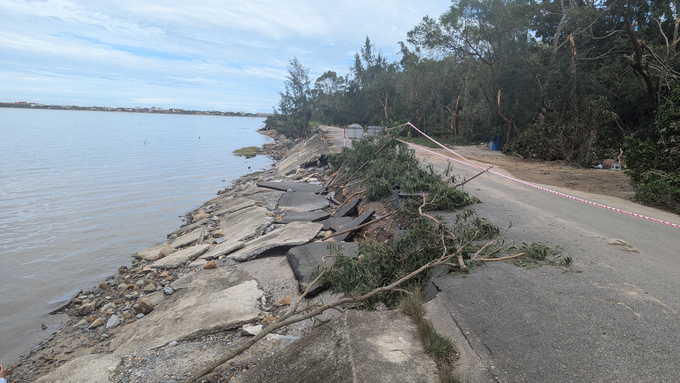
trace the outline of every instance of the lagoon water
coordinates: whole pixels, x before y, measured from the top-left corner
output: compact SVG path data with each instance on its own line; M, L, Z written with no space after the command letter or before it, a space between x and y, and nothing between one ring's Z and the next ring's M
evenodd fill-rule
M47 110L12 109L0 108L0 364L7 365L39 339L48 336L55 326L56 318L46 314L74 296L78 290L92 288L107 276L116 273L119 266L130 264L132 254L146 247L162 243L168 234L182 224L180 216L216 195L217 191L239 176L271 167L271 161L263 156L246 159L232 155L234 150L246 146L259 146L271 140L255 131L263 125L263 118L257 118ZM42 322L50 327L46 332L40 329Z

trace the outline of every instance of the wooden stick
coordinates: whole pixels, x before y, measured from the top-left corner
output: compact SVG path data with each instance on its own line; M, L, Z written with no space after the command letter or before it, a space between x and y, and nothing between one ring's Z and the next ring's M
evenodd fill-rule
M338 232L328 236L324 239L324 241L333 237L353 231L357 230L384 219L389 217L395 214L396 213L391 213L387 215L363 224L355 227Z
M515 258L526 254L524 253L520 253L510 256L509 256L498 258L492 258L478 259L481 261L486 261L484 262L493 261L501 261L510 259Z
M494 167L492 166L491 166L488 168L480 172L474 176L458 184L453 187L454 189L465 184L469 182L475 178L487 172Z

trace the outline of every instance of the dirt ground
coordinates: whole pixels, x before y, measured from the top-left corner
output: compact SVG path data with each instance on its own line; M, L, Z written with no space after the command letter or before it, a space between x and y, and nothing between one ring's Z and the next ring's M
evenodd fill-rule
M546 161L522 158L505 155L498 151L491 151L487 147L475 145L476 146L459 146L452 149L464 157L481 164L489 164L507 171L514 177L528 182L561 187L596 194L626 199L631 199L635 194L628 177L623 171L614 171L607 169L599 169L585 168L571 165L563 161ZM441 153L451 155L442 149L430 149Z

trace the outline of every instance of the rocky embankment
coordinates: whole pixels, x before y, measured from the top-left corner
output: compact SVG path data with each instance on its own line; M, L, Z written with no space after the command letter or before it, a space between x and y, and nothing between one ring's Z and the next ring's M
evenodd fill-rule
M352 229L386 212L361 202L359 197L346 201L352 193L351 186L340 189L326 187L332 179L323 157L339 148L326 149L317 137L289 148L279 145L266 148L274 158L281 158L275 168L242 177L214 198L188 214L186 224L168 235L166 243L144 249L133 255L132 264L118 268L118 273L92 288L83 291L57 311L70 315L60 330L20 359L10 370L8 381L54 382L59 381L120 382L181 381L221 355L233 350L281 316L308 286L312 274L328 251L328 242L333 241L346 255L357 253L358 243L352 241ZM325 381L349 381L378 374L383 362L385 378L395 373L402 382L418 376L418 381L436 381L436 366L423 352L412 324L403 313L392 311L340 313L333 311L279 329L213 372L205 381L297 381L307 374ZM311 286L312 299L328 302L338 298L320 286Z

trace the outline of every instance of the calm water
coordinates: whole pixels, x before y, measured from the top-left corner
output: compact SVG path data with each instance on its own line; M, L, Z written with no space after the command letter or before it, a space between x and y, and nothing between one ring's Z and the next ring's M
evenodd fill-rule
M262 118L243 118L45 110L33 110L0 108L0 364L8 364L38 338L50 335L40 330L41 322L50 325L57 319L46 314L70 298L77 290L91 288L109 275L116 273L118 266L129 264L133 253L149 246L163 243L166 233L176 230L182 222L179 217L211 198L232 180L250 172L270 167L272 163L262 155L248 160L233 155L233 150L246 146L260 146L270 140L255 131L263 125Z

